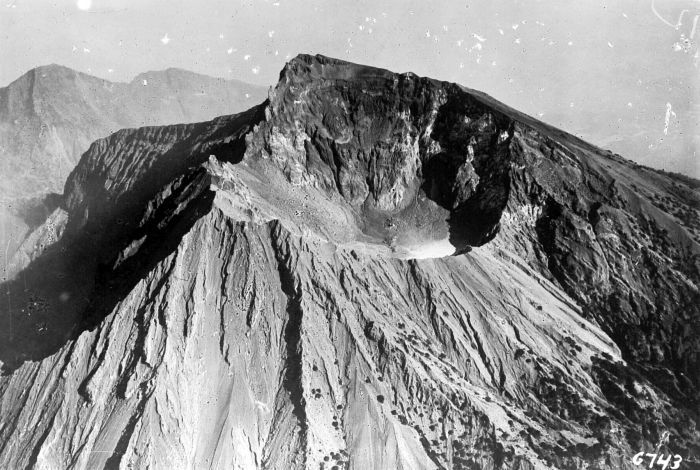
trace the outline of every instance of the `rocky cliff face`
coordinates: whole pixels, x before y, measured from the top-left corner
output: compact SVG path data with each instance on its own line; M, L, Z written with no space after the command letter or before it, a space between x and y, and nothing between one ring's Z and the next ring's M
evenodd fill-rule
M63 203L29 238L16 262L17 278L3 285L0 397L0 460L5 468L520 468L634 468L630 458L642 449L682 454L688 463L697 458L698 251L697 192L682 181L636 166L523 115L475 91L409 74L398 74L318 56L299 56L287 65L268 101L246 112L200 124L122 131L92 144L66 183Z

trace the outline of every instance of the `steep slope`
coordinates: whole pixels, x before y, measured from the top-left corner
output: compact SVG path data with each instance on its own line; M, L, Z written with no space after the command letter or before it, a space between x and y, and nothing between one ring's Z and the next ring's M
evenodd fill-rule
M34 68L0 91L0 181L0 264L3 280L12 275L6 268L7 262L28 232L37 227L58 204L58 198L52 193L60 193L67 177L82 154L93 141L125 128L204 121L222 115L239 112L265 99L266 89L233 80L218 79L176 69L141 74L129 83L114 83L56 65Z
M7 301L1 304L0 461L7 468L552 468L634 468L630 458L640 450L682 454L688 466L697 458L698 316L697 233L697 191L668 176L640 168L514 111L482 94L450 84L315 56L298 56L286 66L268 102L245 113L200 124L122 131L92 145L66 183L63 203L23 247L16 279L2 286ZM668 201L683 207L682 216L667 212Z

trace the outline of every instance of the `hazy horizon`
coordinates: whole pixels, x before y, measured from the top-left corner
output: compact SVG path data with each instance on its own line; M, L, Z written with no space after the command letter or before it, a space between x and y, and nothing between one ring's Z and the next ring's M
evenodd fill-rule
M67 0L56 3L46 0L6 0L0 10L0 82L4 86L34 67L54 63L112 81L128 82L141 73L173 68L265 86L273 85L286 60L300 53L322 54L359 63L446 80L486 92L500 101L642 164L700 177L697 154L700 144L697 25L700 14L700 2L693 0L639 2L632 0L577 2L534 1L414 2L323 2L319 0L234 2L219 0L195 3L183 1Z

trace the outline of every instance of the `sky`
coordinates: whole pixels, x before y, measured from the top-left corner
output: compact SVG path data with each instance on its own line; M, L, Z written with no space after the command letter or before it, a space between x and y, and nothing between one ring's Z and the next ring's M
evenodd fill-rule
M0 86L4 86L35 66L56 63L114 81L129 81L139 73L172 67L264 85L274 85L285 62L298 53L317 53L402 72L408 71L482 90L507 104L646 165L700 177L700 83L698 45L700 38L700 0L480 0L476 1L420 0L416 1L316 0L0 0Z

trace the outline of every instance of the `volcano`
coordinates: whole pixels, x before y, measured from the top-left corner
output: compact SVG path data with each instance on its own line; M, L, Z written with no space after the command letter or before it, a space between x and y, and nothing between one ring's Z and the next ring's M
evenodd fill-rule
M265 102L241 113L199 123L121 130L92 144L70 174L56 208L24 241L14 276L0 287L0 463L3 468L461 469L637 468L632 457L640 451L682 456L684 466L697 465L699 456L700 319L699 182L643 167L510 108L483 93L453 84L317 56L301 55L288 62Z

